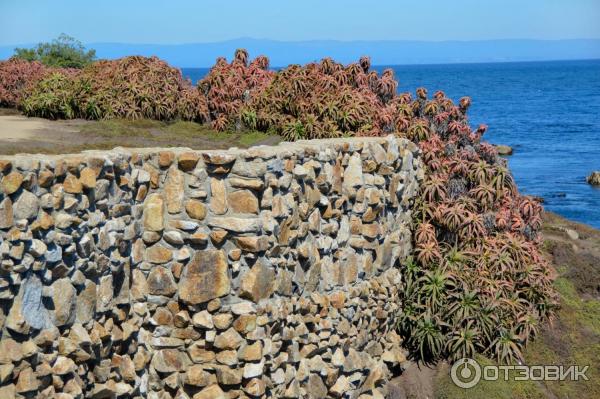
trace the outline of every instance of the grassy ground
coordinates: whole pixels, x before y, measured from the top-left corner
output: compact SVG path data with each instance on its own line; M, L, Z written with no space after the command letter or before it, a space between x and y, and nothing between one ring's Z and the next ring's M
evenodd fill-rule
M70 153L93 149L106 150L118 147L187 147L198 150L209 149L223 149L233 147L247 147L263 144L275 144L282 140L278 137L255 131L232 132L217 132L207 125L183 121L163 122L151 120L126 120L122 119L94 121L78 120L66 120L53 121L35 118L27 118L22 116L15 110L0 108L0 154L8 155L18 153L47 153L51 154ZM12 122L10 129L2 129L2 117L10 117L13 121L17 118L17 123ZM19 126L27 130L28 123L34 120L37 122L35 131L19 132Z
M465 390L454 385L449 378L449 365L439 365L437 374L433 382L436 398L488 398L492 399L513 398L600 398L600 232L589 227L568 221L553 214L546 214L544 227L545 253L552 262L558 274L555 285L561 299L561 307L550 325L543 326L538 337L525 351L525 365L571 365L590 366L586 374L590 381L573 381L521 382L511 381L481 382L474 388ZM479 362L491 364L491 360L480 358ZM578 237L574 239L572 232L576 232ZM571 238L566 231L571 230Z
M549 397L547 392L535 382L531 381L506 381L502 380L492 381L481 381L475 387L467 389L459 388L449 379L450 365L444 364L439 367L437 375L434 381L435 387L435 397L439 399L478 399L482 398L491 399L508 399L512 398L517 399L541 399ZM480 356L476 359L480 365L491 365L496 363L484 357Z
M153 143L157 146L192 146L200 143L218 146L222 145L247 147L258 144L264 141L278 141L278 138L258 131L234 132L219 132L212 129L208 125L185 121L163 122L152 120L133 120L115 119L90 122L83 124L80 132L83 136L104 137L109 140L120 139L140 139L148 143Z

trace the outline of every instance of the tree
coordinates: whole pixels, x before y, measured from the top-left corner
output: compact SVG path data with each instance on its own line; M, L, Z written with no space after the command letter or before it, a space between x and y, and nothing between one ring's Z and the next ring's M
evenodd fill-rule
M16 48L14 57L30 61L39 61L48 66L70 68L82 68L91 63L96 57L95 49L86 50L82 43L74 38L63 33L56 39L49 43L40 43L34 48Z

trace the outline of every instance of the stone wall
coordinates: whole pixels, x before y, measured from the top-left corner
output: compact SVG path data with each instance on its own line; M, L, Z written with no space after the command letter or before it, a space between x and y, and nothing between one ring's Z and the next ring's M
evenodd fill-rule
M0 397L80 398L129 397L170 398L303 397L380 397L390 367L405 360L394 328L397 309L398 263L411 253L410 210L422 173L416 144L391 136L387 138L361 138L301 142L239 150L195 152L183 149L161 150L117 150L56 157L18 156L0 160L1 191L0 196Z

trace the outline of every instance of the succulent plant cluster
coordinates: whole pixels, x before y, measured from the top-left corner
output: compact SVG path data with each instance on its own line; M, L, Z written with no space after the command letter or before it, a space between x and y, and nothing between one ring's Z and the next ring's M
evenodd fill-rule
M31 62L16 58L12 58L5 61L0 61L0 106L7 107L15 107L20 105L28 90L30 90L34 85L54 71L59 71L65 74L71 74L75 72L70 69L48 67L37 61Z
M346 135L379 135L396 131L397 108L402 105L402 99L396 96L397 84L391 69L384 71L381 76L370 70L370 60L364 56L360 62L345 66L327 58L318 63L312 63L305 66L292 65L279 72L267 89L253 100L245 114L252 114L253 128L272 130L290 140L331 137Z
M47 74L29 89L19 105L26 115L55 119L62 118L68 119L75 118L95 119L114 118L171 120L176 119L191 120L203 122L207 119L206 98L188 81L183 79L180 70L155 57L132 56L116 60L104 60L95 62L75 73L65 73L61 70Z
M269 70L269 59L264 56L259 56L249 63L247 50L239 49L235 53L233 61L229 64L224 57L218 58L206 77L199 82L198 89L206 98L208 108L206 118L216 130L222 131L232 127L240 130L242 123L251 128L255 128L256 123L249 114L253 112L248 110L248 104L252 98L263 92L275 76L274 72Z
M520 195L505 162L491 145L480 140L486 126L471 130L465 115L471 100L464 96L457 107L439 91L429 100L425 89L419 89L411 108L414 120L408 128L408 136L419 143L426 170L416 214L415 243L415 258L404 267L404 305L399 326L408 343L422 359L445 357L456 359L473 356L477 351L496 357L499 362L510 362L520 359L522 350L537 332L540 322L551 315L557 303L549 267L539 250L542 207L536 199Z
M105 60L93 63L82 71L78 84L81 95L80 108L83 115L91 119L118 117L124 117L130 119L139 119L143 118L163 120L174 119L178 117L185 119L194 119L198 117L196 112L189 108L189 97L190 84L183 79L179 69L171 67L165 62L155 57L148 58L139 56L134 56L112 61ZM179 114L180 108L184 109L186 118ZM201 100L200 96L195 96L194 103ZM181 97L186 105L180 106Z
M220 57L207 76L194 87L182 78L180 72L155 58L129 57L120 60L97 62L76 74L54 73L39 81L21 104L26 113L53 118L83 117L93 119L113 117L168 119L178 118L210 123L216 130L247 129L278 133L289 140L349 136L377 136L391 134L407 138L419 144L426 167L426 174L415 214L415 258L404 267L402 311L399 329L416 355L428 361L442 357L459 358L483 352L505 362L520 358L522 349L536 333L539 323L550 315L556 303L549 266L539 252L542 206L534 199L520 195L505 162L491 145L480 140L487 127L470 128L466 114L471 100L465 96L456 105L439 90L430 99L425 89L418 89L415 96L397 93L398 84L390 68L379 74L372 70L368 56L347 67L328 58L304 66L292 65L277 72L270 71L267 57L261 56L249 62L246 50L237 50L231 63ZM0 90L7 80L0 77Z

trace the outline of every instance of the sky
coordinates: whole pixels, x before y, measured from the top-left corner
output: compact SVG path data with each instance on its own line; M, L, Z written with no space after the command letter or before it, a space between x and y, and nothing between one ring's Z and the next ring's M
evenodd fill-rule
M100 0L96 1L74 0L0 0L0 45L35 43L52 39L64 32L86 43L109 42L172 44L222 41L244 37L290 41L329 39L346 41L359 40L417 40L436 41L451 40L600 38L600 0L382 0L375 2L351 0L304 0L298 1L276 0L142 0Z

